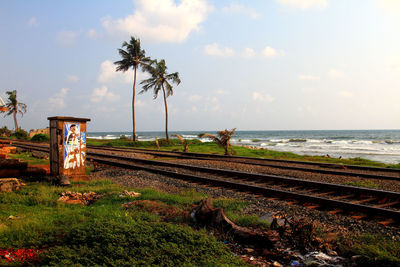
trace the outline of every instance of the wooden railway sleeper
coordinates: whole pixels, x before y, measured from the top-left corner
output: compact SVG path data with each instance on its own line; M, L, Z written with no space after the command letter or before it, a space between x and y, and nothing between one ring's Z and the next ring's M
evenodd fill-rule
M394 206L400 203L400 201L391 201L393 202L388 202L383 204L379 204L373 205L373 207L378 208L382 208Z
M341 200L350 198L356 196L353 194L348 194L350 195L345 195L333 197L330 199L337 200Z
M372 197L368 197L370 198L365 198L360 200L350 201L350 203L356 204L367 203L375 200L378 198Z

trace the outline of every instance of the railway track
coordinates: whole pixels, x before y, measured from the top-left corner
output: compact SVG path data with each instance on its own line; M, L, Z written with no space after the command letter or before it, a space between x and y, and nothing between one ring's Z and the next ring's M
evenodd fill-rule
M140 159L117 155L88 151L87 156L88 160L92 160L100 163L130 169L140 169L188 181L205 184L209 186L228 188L232 189L270 197L275 197L289 201L315 209L320 209L327 210L332 213L345 213L356 218L374 218L380 220L382 224L396 223L400 222L400 193L389 191L371 189L359 187L325 183L282 176L251 173L238 171L203 167L162 161ZM21 144L14 144L22 148L37 150L44 152L48 152L48 147L35 145Z
M154 151L143 149L123 148L119 148L99 146L93 146L89 145L87 149L94 150L106 150L111 152L138 153L150 155L157 157L171 157L180 159L199 160L210 160L224 162L242 163L249 165L260 166L278 169L297 171L312 173L319 173L329 175L335 175L375 179L400 181L400 170L386 168L368 167L348 165L323 163L296 161L292 161L272 159L259 159L247 157L216 155L201 153L190 153L161 151Z
M349 165L326 163L273 159L256 158L235 156L217 155L213 154L185 152L157 151L145 149L132 148L110 147L88 145L87 148L93 150L106 150L111 152L140 153L154 156L155 157L171 157L181 159L208 160L227 162L242 163L250 165L261 166L279 169L289 170L313 173L319 173L331 175L350 176L363 178L400 181L400 170L396 169L362 166ZM14 142L14 144L21 143L22 142ZM40 145L29 143L38 146Z
M355 165L335 164L331 163L323 163L304 161L284 160L280 159L260 158L237 156L233 156L212 154L200 153L188 152L166 151L159 151L144 149L135 148L117 147L110 147L89 145L86 147L93 149L101 149L113 151L130 152L142 153L154 155L162 155L174 157L187 158L194 158L198 159L200 158L217 160L230 161L238 163L245 163L258 165L271 166L277 166L271 163L281 163L299 165L303 165L309 167L332 169L345 169L349 171L354 170L373 171L391 174L394 174L394 176L400 178L400 170L396 169L385 168L379 167L359 166Z
M142 149L120 148L114 148L99 146L88 146L89 149L98 150L105 150L113 152L122 152L127 153L131 152L136 153L142 153L155 156L156 157L171 157L183 159L208 160L228 162L241 163L252 165L268 167L280 169L299 171L306 172L327 174L331 175L354 176L364 178L387 180L395 180L400 181L400 170L390 169L386 168L368 167L348 165L321 163L297 161L292 161L272 159L259 159L247 157L216 155L201 153L188 153L178 152L156 151L151 151ZM373 173L366 173L368 172L375 172Z

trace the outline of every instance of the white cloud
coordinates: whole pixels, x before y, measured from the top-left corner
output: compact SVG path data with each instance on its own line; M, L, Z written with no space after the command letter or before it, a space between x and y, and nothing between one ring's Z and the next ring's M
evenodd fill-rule
M193 102L197 102L202 100L203 98L202 96L198 95L192 95L188 97L189 101Z
M222 11L228 13L236 13L245 15L250 17L254 19L256 19L260 17L260 14L255 11L254 9L243 6L236 3L232 3L228 6L223 8Z
M262 50L261 54L265 57L274 57L283 56L284 54L284 52L282 50L278 51L275 49L269 46L267 46Z
M67 88L62 88L61 91L52 97L51 96L48 100L48 102L52 107L53 108L58 108L58 109L66 107L65 106L65 104L64 100L66 96L69 89Z
M120 71L116 71L116 66L114 63L109 60L106 60L101 63L100 68L99 77L98 75L97 81L104 84L107 83L133 83L133 70L131 69L125 72ZM144 73L139 70L138 69L136 79L137 83L144 79L148 77L148 73Z
M328 75L334 78L341 78L345 76L343 72L341 70L335 69L331 69L328 71Z
M377 0L379 8L384 11L388 13L391 13L400 12L400 1L398 0Z
M109 18L104 19L102 24L104 29L111 35L116 34L126 36L132 35L137 36L146 41L153 42L160 42L177 43L185 41L191 32L200 30L200 25L206 18L208 14L214 8L206 2L208 1L196 0L181 0L178 5L172 0L134 0L135 8L134 13L124 18L113 20Z
M106 60L102 62L100 68L100 72L97 80L101 83L105 83L110 82L110 81L115 79L118 75L117 71L116 70L116 66L110 60Z
M70 46L74 44L75 44L78 33L73 31L60 31L62 32L58 32L56 41L57 41L58 44L62 46Z
M354 96L354 94L352 92L344 90L340 90L342 91L339 91L339 96L346 98L350 98Z
M135 100L135 107L145 107L148 105L143 101L139 100Z
M311 87L305 87L301 88L301 91L304 93L311 93L315 92L315 89Z
M79 77L75 75L68 75L67 78L68 81L74 83L78 82L79 81Z
M230 93L228 91L224 90L217 90L216 93L218 95L227 95Z
M28 20L27 25L30 27L35 27L39 25L39 24L36 17L32 17Z
M295 8L303 10L307 10L311 9L316 8L322 9L327 7L328 1L326 0L276 0L279 4L286 7Z
M96 38L98 35L96 31L97 30L91 29L89 29L87 33L87 36L92 39Z
M204 48L204 54L213 56L230 57L234 55L234 51L232 48L228 47L222 47L218 44L217 43L213 43L213 44L206 45Z
M110 92L106 86L102 86L101 88L95 88L90 99L90 101L96 103L102 101L108 101L113 102L119 100L120 96L118 95L113 94L115 93Z
M306 116L304 115L309 115L316 116L318 113L318 111L313 107L309 105L302 107L298 107L297 109L296 116L301 117Z
M253 96L252 97L254 101L259 101L264 102L271 103L275 100L272 96L268 94L264 94L259 92L253 92Z
M254 49L247 47L243 50L242 55L243 57L247 58L251 58L255 56L256 54L254 50Z
M308 75L303 74L301 75L300 75L297 77L301 80L311 80L309 81L315 80L319 80L320 78L320 77L312 75Z

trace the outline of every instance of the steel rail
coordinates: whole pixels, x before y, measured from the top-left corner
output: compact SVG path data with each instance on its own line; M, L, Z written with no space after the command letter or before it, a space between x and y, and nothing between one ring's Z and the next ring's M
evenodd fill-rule
M289 198L298 200L304 202L311 202L330 207L334 207L344 209L350 211L355 211L364 213L375 216L381 216L399 221L400 219L400 212L394 210L383 208L378 208L371 206L360 204L356 204L349 202L315 196L307 194L298 193L264 186L253 185L239 182L235 182L217 179L204 176L201 176L170 171L152 167L148 167L123 160L116 161L102 158L102 156L91 156L91 159L103 164L132 169L139 169L184 180L192 180L198 182L227 187L241 191L250 192L254 194L262 194L268 196L277 196L283 198ZM400 194L393 192L389 192L391 193Z
M382 178L387 177L396 179L400 179L400 170L388 168L367 166L350 165L346 164L325 163L305 161L287 160L280 159L260 158L237 156L224 155L201 153L188 152L168 151L164 151L144 149L138 148L116 147L112 147L92 145L87 145L87 148L110 150L119 151L136 152L150 154L158 156L163 154L170 156L175 156L181 158L195 159L206 158L218 159L227 160L225 159L259 161L264 163L251 163L247 161L243 162L239 161L234 161L238 163L243 163L257 165L274 167L279 168L285 168L285 167L272 164L268 166L266 162L272 162L292 164L298 164L307 165L325 168L332 168L337 169L344 168L356 170L372 171L376 171L396 174L399 177L391 176L382 176ZM339 175L346 175L346 173L352 174L351 172L337 171L342 174ZM17 142L29 143L32 144L32 141L26 141L18 140ZM359 175L365 175L360 173L355 173ZM314 169L306 169L303 170L314 170ZM17 141L13 140L14 144ZM4 140L0 140L0 144L1 142ZM40 142L36 142L37 145ZM315 169L316 171L321 169ZM299 169L302 170L300 166ZM367 176L369 174L365 174Z
M399 177L394 176L390 176L375 174L354 172L350 172L334 170L318 169L308 168L293 166L285 166L272 164L268 164L267 162L256 163L247 161L243 162L237 161L232 162L239 163L268 167L281 169L316 173L345 176L358 177L373 179L388 180L400 181L400 175L400 171L390 170L383 168L379 168L379 170L383 169L387 171L385 172L397 173ZM222 155L214 155L198 153L187 153L160 151L152 151L139 149L140 153L144 153L156 156L164 155L165 156L188 159L192 159L199 160L212 158L217 161L227 161L218 157ZM90 149L106 150L110 151L131 152L135 153L137 149L123 148L113 148L101 146L86 146ZM270 159L245 158L246 159L255 161L260 160L264 161ZM191 155L193 154L200 154L209 156L211 157L196 157ZM32 146L45 147L40 145L34 145ZM217 156L216 159L212 157ZM343 166L341 165L334 165L337 166Z

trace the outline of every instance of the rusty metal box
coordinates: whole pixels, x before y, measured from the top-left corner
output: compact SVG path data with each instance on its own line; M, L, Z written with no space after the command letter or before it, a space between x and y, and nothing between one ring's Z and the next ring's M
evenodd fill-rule
M87 132L86 123L91 120L86 118L64 117L57 116L48 118L50 126L50 170L52 175L57 176L67 176L71 181L82 180L88 180L86 173L86 152L87 154L86 143Z

